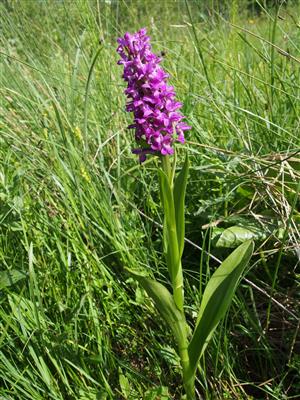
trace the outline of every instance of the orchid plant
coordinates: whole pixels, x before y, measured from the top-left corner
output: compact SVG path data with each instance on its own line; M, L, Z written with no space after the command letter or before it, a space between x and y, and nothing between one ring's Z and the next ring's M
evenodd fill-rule
M127 33L117 40L119 44L117 51L121 58L118 63L124 67L123 79L128 83L125 93L129 101L126 106L126 110L134 114L134 123L128 127L134 129L137 146L132 152L138 155L140 162L144 162L149 155L157 155L161 161L158 170L160 186L160 195L164 213L163 236L164 253L172 289L172 293L163 284L143 273L127 268L128 272L137 280L151 298L162 317L173 333L177 346L177 350L181 361L183 384L186 400L195 400L195 378L199 361L218 324L228 309L240 278L253 253L253 243L249 241L243 243L229 255L217 269L210 279L203 294L197 320L193 330L187 325L184 309L184 284L181 260L184 248L185 226L184 208L189 166L188 155L180 172L176 176L176 157L172 157L176 142L184 143L184 132L192 128L184 122L184 117L179 110L183 105L176 100L174 88L167 84L168 75L160 65L162 59L152 52L149 37L145 28L133 34Z

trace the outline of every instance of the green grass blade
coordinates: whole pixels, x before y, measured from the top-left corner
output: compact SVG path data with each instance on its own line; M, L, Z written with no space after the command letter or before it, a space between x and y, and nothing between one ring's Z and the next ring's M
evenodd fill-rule
M85 151L87 151L88 147L87 125L87 109L90 84L94 67L98 57L103 47L99 47L94 56L90 66L85 90L84 107L84 141Z

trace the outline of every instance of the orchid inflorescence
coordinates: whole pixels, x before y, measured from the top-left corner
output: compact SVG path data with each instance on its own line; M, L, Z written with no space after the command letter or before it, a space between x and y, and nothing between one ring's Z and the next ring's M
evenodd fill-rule
M119 46L117 50L122 59L117 63L124 66L124 72L123 77L127 84L125 92L130 101L126 106L126 111L134 113L134 123L127 128L135 129L135 137L140 147L132 151L139 155L141 163L146 160L146 154L153 154L170 155L174 153L173 145L174 139L184 144L184 131L191 128L182 120L185 118L178 110L182 107L182 103L176 101L174 88L166 83L169 76L159 64L163 60L151 51L150 39L144 27L135 34L125 33L124 37L118 39Z

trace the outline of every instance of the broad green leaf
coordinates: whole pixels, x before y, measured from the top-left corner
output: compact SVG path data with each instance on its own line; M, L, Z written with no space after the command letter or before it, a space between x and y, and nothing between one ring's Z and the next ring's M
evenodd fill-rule
M168 365L172 366L180 370L181 366L181 361L180 357L173 347L172 347L167 344L161 346L159 351L162 358L166 361Z
M128 379L123 373L120 367L119 369L119 382L123 396L125 397L125 399L129 398L131 391L131 386Z
M241 245L229 255L211 277L204 292L194 333L188 348L191 366L191 369L195 371L197 367L197 364L214 332L215 329L220 321L224 316L229 307L235 291L238 282L253 253L254 245L252 241L247 241Z
M189 164L188 155L186 155L185 162L180 172L175 181L174 186L174 201L175 209L176 225L178 244L179 253L179 257L181 257L183 252L184 246L185 224L185 218L184 214L185 208L185 197L187 182L189 168Z
M148 277L127 268L126 269L141 285L154 302L155 305L162 317L169 326L172 331L179 346L186 342L186 323L184 315L181 311L179 311L170 292L169 292L167 288L157 281L153 280Z
M213 236L215 236L215 241L212 237L213 242L216 247L229 248L234 248L238 246L248 240L264 240L267 236L267 232L263 230L263 228L259 229L255 227L251 227L251 230L245 227L239 226L233 226L223 230L219 228L215 228L213 231Z
M14 269L9 269L11 270L0 271L0 290L6 287L8 287L12 285L25 278L26 276L26 274L25 273Z

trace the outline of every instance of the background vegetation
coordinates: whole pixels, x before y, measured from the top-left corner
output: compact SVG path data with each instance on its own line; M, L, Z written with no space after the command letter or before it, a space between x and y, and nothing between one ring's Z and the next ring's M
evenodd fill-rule
M218 329L199 368L198 390L208 399L299 399L299 258L300 96L300 2L233 1L172 1L5 0L0 3L1 28L0 245L0 395L7 400L72 399L179 399L181 391L178 364L171 337L145 294L123 271L124 266L148 268L165 282L166 267L161 252L161 212L154 158L140 166L131 151L133 136L126 128L132 117L124 112L122 70L117 66L116 37L146 25L152 38L154 50L164 54L163 65L184 104L188 122L193 128L184 147L192 157L186 209L187 227L184 260L189 320L193 322L206 281L228 252L246 237L255 237L255 255L226 318ZM179 148L179 160L183 159L184 149Z

